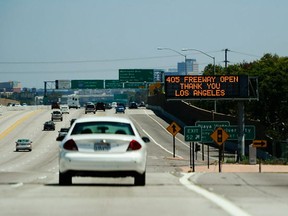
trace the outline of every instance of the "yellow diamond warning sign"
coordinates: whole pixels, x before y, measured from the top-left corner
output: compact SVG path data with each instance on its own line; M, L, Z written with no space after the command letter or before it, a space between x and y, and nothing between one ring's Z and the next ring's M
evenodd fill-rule
M167 129L173 136L177 136L176 135L181 129L180 125L179 127L175 122L172 122L167 128Z
M222 145L229 137L229 134L222 128L220 127L216 129L210 136L218 145Z

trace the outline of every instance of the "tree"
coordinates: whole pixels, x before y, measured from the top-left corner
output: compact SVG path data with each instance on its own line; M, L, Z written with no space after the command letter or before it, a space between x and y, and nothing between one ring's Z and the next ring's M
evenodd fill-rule
M266 127L266 133L273 137L275 139L287 139L288 131L288 89L288 57L280 57L277 55L265 54L261 59L250 63L244 62L228 66L227 69L220 66L216 66L216 74L219 75L227 74L236 75L244 74L258 77L259 97L259 101L246 102L245 106L245 110L247 117L260 120ZM236 109L235 102L225 101L219 101L217 104L217 111L229 114L236 114ZM208 65L204 70L204 75L211 75L211 65Z

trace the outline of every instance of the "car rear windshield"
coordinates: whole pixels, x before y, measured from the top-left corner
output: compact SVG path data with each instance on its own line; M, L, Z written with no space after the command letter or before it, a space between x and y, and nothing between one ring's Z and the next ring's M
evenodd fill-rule
M95 106L91 104L87 105L86 104L86 108L93 108L94 110Z
M81 123L77 123L73 129L71 135L80 134L91 134L95 133L116 134L120 134L135 135L133 130L130 124L129 123L113 122L85 122Z
M20 139L16 142L23 143L30 142L30 140L28 139Z

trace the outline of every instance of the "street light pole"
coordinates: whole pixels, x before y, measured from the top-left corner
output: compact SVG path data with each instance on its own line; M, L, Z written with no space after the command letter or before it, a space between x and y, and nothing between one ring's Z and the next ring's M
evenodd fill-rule
M196 51L201 53L213 59L213 75L215 75L215 57L208 54L202 51L197 49L183 48L182 51Z
M186 61L187 59L186 55L185 55L182 53L176 50L170 48L164 47L158 47L157 50L169 50L174 52L184 57L184 62L185 60L184 65L185 75L187 75L187 65Z

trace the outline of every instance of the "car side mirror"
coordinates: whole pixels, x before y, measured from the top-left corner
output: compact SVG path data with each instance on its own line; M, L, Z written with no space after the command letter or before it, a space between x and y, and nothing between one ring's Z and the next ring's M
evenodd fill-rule
M142 140L146 143L150 142L150 139L147 137L142 137Z

